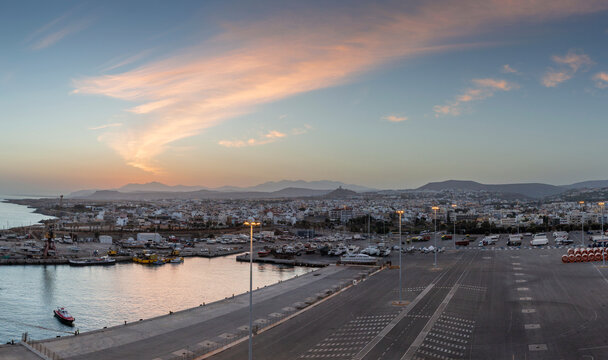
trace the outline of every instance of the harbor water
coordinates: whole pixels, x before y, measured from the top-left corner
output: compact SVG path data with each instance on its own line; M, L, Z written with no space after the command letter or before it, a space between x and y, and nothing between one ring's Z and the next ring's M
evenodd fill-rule
M113 266L72 267L65 265L48 265L0 266L0 341L18 340L23 332L27 332L34 340L64 335L77 329L82 332L158 316L208 303L248 291L249 285L249 264L235 261L236 255L217 258L186 258L183 264L168 264L158 267L129 263L117 264ZM266 286L309 272L310 268L280 266L268 264L254 264L253 271L254 288ZM64 306L75 318L74 327L63 325L53 317L53 309Z

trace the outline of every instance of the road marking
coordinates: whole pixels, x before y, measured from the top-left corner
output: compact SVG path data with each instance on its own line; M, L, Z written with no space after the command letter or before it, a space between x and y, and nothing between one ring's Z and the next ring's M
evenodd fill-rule
M193 352L186 349L182 349L173 352L171 353L177 356L191 356L195 354Z
M472 258L454 284L451 289L442 302L438 307L431 318L423 329L412 343L406 352L400 360L411 360L420 347L430 331L433 327L438 319L445 309L458 288L459 288L459 282L467 271L470 264L474 258ZM467 332L471 332L470 330Z
M413 301L402 310L400 314L396 317L370 342L353 357L353 360L361 360L366 355L399 323L421 299L425 297L428 292L434 287L434 283L429 284Z
M530 297L520 297L519 300L522 301L530 301L533 299Z
M517 264L517 266L522 264L518 262L513 262L512 265L516 266Z
M519 291L527 291L530 289L526 287L520 287L516 289Z
M524 269L520 267L519 267L514 267L513 270L516 271L520 271Z
M524 325L525 329L540 329L540 324L526 324Z
M548 349L546 344L532 344L530 345L529 346L529 351L544 351L548 350Z
M514 273L514 276L523 276L526 274L522 273Z
M514 281L517 283L524 283L528 281L523 279L519 279Z
M522 309L522 313L535 313L536 311L536 309L530 308L525 308L527 309Z

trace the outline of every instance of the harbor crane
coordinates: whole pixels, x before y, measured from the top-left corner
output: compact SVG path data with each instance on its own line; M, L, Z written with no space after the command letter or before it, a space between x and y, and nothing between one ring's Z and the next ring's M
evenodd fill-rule
M48 258L50 249L51 250L56 251L56 249L54 239L54 231L53 233L54 226L53 224L49 224L48 227L45 237L45 246L43 254L43 258Z

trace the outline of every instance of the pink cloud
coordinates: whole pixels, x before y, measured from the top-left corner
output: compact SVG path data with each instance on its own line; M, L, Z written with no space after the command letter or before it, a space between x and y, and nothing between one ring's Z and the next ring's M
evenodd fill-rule
M574 76L574 74L580 70L584 71L594 64L588 55L584 54L580 51L570 50L566 55L562 56L553 55L552 61L561 66L557 68L549 68L541 80L542 84L547 87L555 87L561 83L570 79Z
M386 120L390 122L402 122L408 120L408 117L404 116L392 115L386 115L388 116L384 116L382 119Z
M138 119L131 124L100 138L122 156L128 164L149 171L155 171L160 168L155 159L174 141L192 136L227 119L254 111L256 106L299 94L350 82L362 73L399 59L472 46L477 44L463 44L460 39L483 30L489 31L496 26L525 21L535 22L608 9L608 2L596 0L581 2L571 0L558 0L553 2L488 0L481 7L476 0L440 1L433 3L420 2L415 5L392 4L384 7L367 5L362 8L349 7L333 12L285 15L252 23L223 24L224 32L218 36L160 60L150 62L132 70L116 74L74 79L74 93L102 95L136 103L131 110ZM495 91L503 89L484 86L485 95L470 93L463 101L469 101L488 94L488 89Z
M510 66L509 64L505 64L501 69L501 72L506 73L515 74L519 74L519 71L518 71Z
M593 76L593 80L595 81L596 87L601 88L607 88L608 86L608 73L606 72L599 72Z
M258 138L250 138L246 140L222 140L217 143L220 145L226 147L239 148L249 146L255 146L268 144L276 141L279 139L287 137L287 134L280 132L276 130L272 130Z
M472 82L475 86L475 87L467 89L461 94L457 96L455 100L443 105L436 105L433 109L436 117L446 115L459 116L462 112L461 105L468 102L482 100L493 96L496 91L508 91L518 88L517 84L512 83L501 79L484 78L480 79L473 79Z

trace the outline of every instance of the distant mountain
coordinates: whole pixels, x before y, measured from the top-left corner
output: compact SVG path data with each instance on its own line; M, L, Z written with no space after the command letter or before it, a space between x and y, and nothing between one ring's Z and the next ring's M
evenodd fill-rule
M67 198L78 197L85 197L91 195L97 191L99 191L96 189L90 189L86 190L82 190L76 191L71 193L66 196Z
M358 195L355 191L350 190L342 188L343 187L338 187L337 189L330 192L324 195L323 197L329 199L343 199L352 197Z
M254 191L269 192L278 191L287 188L295 188L317 190L326 190L330 191L340 187L358 192L362 192L375 191L376 189L353 184L347 184L337 181L322 180L318 181L290 180L283 180L279 181L272 181L249 187L242 187L226 186L214 189L220 191Z
M114 190L102 190L86 196L78 197L83 199L101 201L126 200L141 201L150 200L173 199L268 199L287 198L310 197L321 196L327 194L329 190L320 190L293 188L288 188L273 192L256 192L252 191L230 192L224 192L208 190L188 191L174 191L162 192L158 191L144 192L122 192Z
M448 180L449 181L437 182L431 182L417 189L419 191L463 190L474 191L482 191L497 192L511 194L519 194L533 198L541 198L547 196L555 195L563 192L566 190L561 187L553 185L538 183L503 184L483 184L472 181Z
M592 189L607 188L608 186L608 180L594 180L592 181L588 181L580 182L569 185L563 185L560 187L567 189L581 189L585 188Z
M133 183L125 185L115 190L122 192L182 192L204 190L207 188L200 186L189 186L179 185L171 186L163 184L159 182L148 182L150 183L141 184Z

